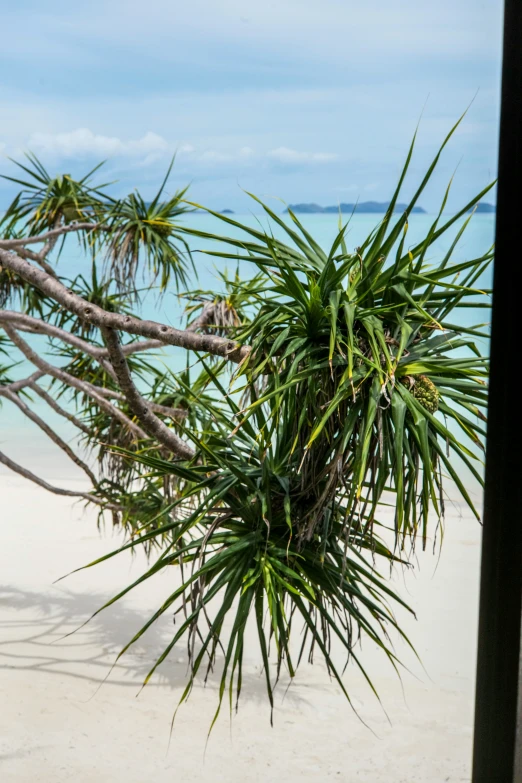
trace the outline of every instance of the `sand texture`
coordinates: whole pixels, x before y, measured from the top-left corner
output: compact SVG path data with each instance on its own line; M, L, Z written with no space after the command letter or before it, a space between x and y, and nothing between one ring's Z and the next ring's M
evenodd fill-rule
M470 780L480 542L480 526L468 516L450 510L441 561L429 553L419 553L419 570L414 574L397 575L395 583L417 612L418 620L405 619L407 630L421 657L426 673L402 644L396 649L412 668L403 674L403 690L390 666L366 643L362 656L379 691L391 723L353 666L346 670L345 681L366 727L355 715L321 665L304 665L284 698L284 686L278 692L272 729L253 633L244 671L244 693L238 715L230 722L226 705L205 749L206 735L216 704L216 680L197 686L178 716L168 751L169 723L183 687L187 658L183 644L168 658L150 684L136 697L143 677L172 634L172 615L165 615L121 661L103 684L116 654L166 596L174 575L167 573L104 612L72 636L63 639L144 568L144 558L124 555L52 585L55 579L116 547L118 540L109 529L104 536L97 532L94 514L4 473L0 477L0 776L1 783L169 783L173 781L243 783L354 781L397 783L438 783Z

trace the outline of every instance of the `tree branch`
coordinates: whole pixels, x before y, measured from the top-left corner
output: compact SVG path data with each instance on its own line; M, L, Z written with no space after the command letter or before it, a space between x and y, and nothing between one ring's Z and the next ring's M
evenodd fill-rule
M51 485L28 470L13 461L0 451L0 463L4 465L14 472L33 482L39 486L55 494L65 496L82 498L88 501L104 507L110 510L123 510L123 507L117 505L112 503L107 503L101 499L88 493L73 491L64 489Z
M109 362L104 359L104 355L107 356L107 352L102 348L94 346L81 338L53 325L31 316L13 311L4 310L0 312L0 322L13 322L18 330L45 335L59 339L65 342L96 359L107 373L116 381L116 376Z
M67 419L78 428L88 435L92 434L90 429L72 414L63 409L51 396L48 392L41 388L36 382L46 374L39 370L26 378L0 387L0 393L3 391L17 392L27 387L31 388L35 392L57 413Z
M35 382L45 375L41 370L28 377L4 386L0 385L0 392L4 390L13 392L17 392L26 387L29 387L42 397L58 413L68 419L79 428L90 434L90 430L84 424L71 414L61 408L49 394L35 383ZM174 408L166 406L147 400L149 407L154 411L175 420L186 418L188 412L182 408ZM125 395L120 392L114 390L108 389L83 381L84 385L92 391L95 396L100 395L106 398L116 399L121 402L127 402ZM66 384L69 379L74 377L62 370L62 374L68 378L62 381Z
M0 311L0 322L9 322L14 324L17 330L26 331L31 333L44 334L64 341L93 357L104 367L113 380L118 381L111 364L103 358L108 356L107 349L93 345L82 339L60 328L47 323L31 316L11 311ZM152 410L176 420L187 417L186 411L180 408L173 408L149 401L146 402ZM136 352L165 346L159 341L151 340L128 345L120 347L125 356ZM125 396L121 393L100 387L93 384L88 384L96 393L126 402ZM12 391L17 391L27 385L31 386L31 382L28 380L16 382L16 387L11 383L8 388ZM68 416L65 411L57 406L62 415ZM37 380L37 378L31 376L31 380ZM37 392L42 396L40 388ZM76 426L81 424L75 420Z
M101 331L108 351L110 360L118 379L119 384L130 408L136 416L146 432L174 453L185 459L191 459L195 453L183 440L165 425L163 421L156 416L147 402L140 394L133 381L124 355L121 348L117 334L114 330L102 326Z
M52 397L48 392L41 388L35 381L31 381L27 385L43 399L54 411L68 420L75 426L86 434L90 436L92 435L91 429L84 424L72 414L63 409Z
M102 396L94 391L93 387L89 384L76 378L68 373L50 364L40 357L18 334L11 324L4 323L3 328L13 342L25 356L29 360L45 374L49 375L71 387L75 388L94 399L97 404L101 408L112 417L117 419L127 427L140 439L148 439L149 437L145 431L127 417L124 413Z
M24 402L15 394L11 391L0 388L0 396L9 400L19 408L25 416L35 423L56 445L66 453L69 458L88 476L94 486L97 486L98 482L94 474L91 470L77 455L63 439L43 420Z
M55 278L58 277L55 271L51 265L45 261L46 252L44 256L43 252L41 253L35 253L27 249L21 249L21 247L18 251L21 256L25 258L29 258L37 263L50 275Z
M27 378L1 386L0 388L14 392L17 392L35 382L45 375L45 372L39 370Z
M90 303L67 288L60 282L16 254L0 249L0 263L39 289L46 295L58 302L67 310L77 315L86 322L102 327L114 329L158 340L165 344L171 344L186 349L220 356L234 362L240 362L250 354L249 346L240 346L235 342L215 335L199 334L185 330L179 330L157 322L139 319L132 316L107 312L97 305Z
M145 404L149 406L151 410L157 413L160 413L172 419L177 420L187 417L187 412L181 408L173 408L166 406L144 399ZM128 402L126 396L120 392L105 388L86 382L85 383L96 393L108 398L112 398L122 402Z
M203 306L201 313L187 327L187 331L194 332L199 329L203 329L213 322L215 310L215 306L213 302L206 302Z
M75 223L65 226L58 227L38 236L32 236L20 239L0 239L0 248L11 249L20 248L30 244L38 244L44 242L55 240L60 236L69 233L91 230L110 230L100 223L86 223Z
M37 255L39 260L43 261L47 256L54 248L58 240L60 235L56 234L47 239L44 246ZM58 217L55 222L55 228L59 228L60 226L61 219L62 218ZM30 252L26 250L25 252Z
M106 348L94 345L62 328L55 326L35 317L14 311L6 310L0 310L0 321L7 321L15 323L17 329L23 331L30 331L34 333L47 335L66 342L91 356L101 363L109 357ZM125 355L166 347L162 340L145 340L126 344L122 348ZM107 361L103 366L113 379L117 379L110 365Z
M149 339L151 340L138 341L126 344L121 346L125 357L134 353L147 351L165 347L165 343L161 340L157 339Z

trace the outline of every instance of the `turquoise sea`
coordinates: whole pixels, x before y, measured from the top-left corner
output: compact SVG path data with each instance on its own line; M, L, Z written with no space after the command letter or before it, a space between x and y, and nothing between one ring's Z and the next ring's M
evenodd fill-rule
M191 237L189 243L192 249L197 276L192 275L194 288L205 290L217 290L221 287L218 272L227 269L232 274L235 270L235 263L206 255L204 251L221 249L217 242ZM455 263L483 255L491 246L494 240L494 215L474 215L451 257ZM183 327L183 304L172 287L158 303L152 294L144 296L140 313L142 317L160 321L179 327ZM298 216L304 227L325 250L330 247L338 231L338 219L337 215L314 214ZM204 232L213 232L236 238L249 239L248 234L212 216L198 213L190 215L185 219L185 223ZM73 277L80 273L89 276L89 262L74 241L70 241L58 264L58 272L64 276ZM346 234L346 240L349 251L361 244L379 221L379 215L363 214L352 218ZM407 246L414 246L426 236L435 216L420 214L410 217ZM284 229L260 215L232 215L232 219L260 230L266 230L285 240ZM427 262L435 262L447 253L463 221L461 220L433 245L427 257ZM247 262L240 262L240 271L244 278L256 273L255 266ZM480 282L481 286L489 287L491 274L487 273ZM477 313L473 312L466 316L466 321L474 322Z
M0 413L0 449L14 459L52 478L75 475L55 446L9 402L4 400ZM454 263L484 255L494 242L495 215L474 215L453 254ZM217 248L216 243L192 237L190 244L193 251L197 275L193 288L218 291L221 285L216 271L227 268L231 274L235 271L235 264L208 256L203 251ZM183 304L173 290L169 290L158 303L151 294L144 296L140 313L142 317L159 321L183 328ZM338 218L334 215L317 214L299 216L304 226L317 242L327 250L338 232ZM76 243L69 239L58 264L59 274L72 278L82 272L87 278L90 273L90 263ZM379 221L379 215L362 214L352 217L346 237L348 249L359 246ZM199 213L187 216L186 222L198 230L238 237L242 235L240 231L207 214ZM408 245L413 246L425 237L435 216L419 214L411 216L408 233ZM436 262L447 253L457 232L462 224L462 219L433 245L427 259ZM274 235L282 238L284 232L281 227L268 223L266 217L259 215L232 215L233 219L257 228L269 229ZM467 308L459 310L459 323L466 325L481 323L488 320L488 310ZM164 353L163 359L174 371L186 366L186 353L180 349L169 347ZM34 409L46 415L50 422L68 439L74 435L64 420L53 414L49 416L44 404L34 401ZM247 261L240 264L240 273L246 278L257 271ZM477 284L481 287L491 287L491 273L490 269ZM14 371L22 378L31 371L25 364ZM0 465L0 472L6 472Z

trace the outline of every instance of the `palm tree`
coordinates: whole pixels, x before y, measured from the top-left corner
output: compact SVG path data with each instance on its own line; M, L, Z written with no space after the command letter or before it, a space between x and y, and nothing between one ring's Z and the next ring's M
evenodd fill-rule
M487 362L479 343L488 336L482 327L458 327L458 308L489 306L489 291L476 286L493 259L493 249L460 263L452 261L454 250L488 187L448 220L444 215L449 189L423 241L408 245L409 218L456 126L451 130L403 214L393 214L413 152L413 143L385 217L357 249L347 247L347 224L341 223L331 247L321 248L290 209L285 220L252 195L283 238L207 209L224 229L211 234L179 221L184 212L201 206L187 201L185 189L162 201L170 169L154 200L148 205L137 193L118 201L83 180L50 179L34 156L30 158L40 189L26 183L3 219L0 243L0 279L13 309L0 311L0 324L6 335L1 347L9 363L0 368L0 397L17 405L63 449L67 445L29 407L35 393L74 423L98 464L80 463L92 481L92 490L78 494L126 532L123 544L100 560L143 546L151 558L149 569L99 611L169 565L179 568L180 583L120 654L124 654L165 611L180 616L168 647L160 654L146 681L179 641L186 639L191 667L181 701L186 700L197 675L223 657L216 719L227 688L231 704L239 700L247 620L256 624L269 702L283 669L293 678L303 658L320 654L345 695L350 698L330 642L335 637L371 683L356 643L367 636L397 669L398 664L389 639L390 630L404 635L394 616L394 606L406 606L383 574L391 564L409 565L416 540L426 546L429 526L442 526L447 482L452 482L478 518L459 471L463 462L479 482L487 392ZM139 269L164 292L171 276L187 301L186 329L137 318L136 279ZM189 289L190 245L200 239L216 243L210 256L254 266L255 275L223 277L225 293ZM92 274L71 280L58 277L49 253L55 240L77 235L91 254ZM172 344L188 352L187 370L178 374L135 354ZM445 256L434 263L427 256L435 241L455 227L459 228ZM54 364L22 338L21 332L47 334ZM31 377L13 381L12 368L17 351L36 366ZM0 462L53 491L71 493L49 485L0 453ZM49 183L66 182L66 194L59 203ZM385 521L385 510L394 507L393 530ZM101 254L108 261L100 278L96 263ZM48 377L52 385L44 390L39 380ZM66 213L73 199L75 214Z

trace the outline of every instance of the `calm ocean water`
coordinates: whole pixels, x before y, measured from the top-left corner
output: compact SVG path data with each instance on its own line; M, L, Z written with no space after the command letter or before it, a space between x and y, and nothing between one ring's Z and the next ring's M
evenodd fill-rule
M193 287L204 290L220 290L221 286L217 273L227 268L231 274L235 271L235 263L207 256L204 251L219 249L219 243L191 236L190 243L193 254L198 278L193 277ZM475 215L453 253L454 263L483 255L492 245L494 237L494 215ZM183 327L183 305L173 289L166 293L159 303L150 294L144 296L141 312L142 317L167 322L174 326ZM304 226L319 244L326 249L330 247L338 231L337 215L316 214L299 216ZM226 236L248 240L248 235L236 228L206 214L193 214L186 218L186 223L204 232L218 232ZM89 275L89 266L80 249L72 241L61 257L58 269L60 274L72 277L79 273ZM346 238L349 251L361 244L378 222L380 216L366 214L353 217ZM413 215L410 221L407 245L413 246L425 237L433 221L433 215ZM435 262L445 255L462 223L461 220L433 245L427 256L427 261ZM234 215L233 219L258 229L262 228L270 231L277 237L284 239L284 231L279 225L269 224L262 216ZM245 278L257 272L254 265L247 262L240 262L240 272ZM466 323L475 321L478 313L466 311ZM486 273L479 284L486 287L490 285L490 273Z
M0 415L0 448L13 458L20 460L30 452L30 463L48 466L50 459L57 469L46 474L68 472L63 461L53 445L8 402L4 401ZM493 215L475 215L471 221L453 254L454 263L482 256L493 245L495 220ZM193 249L197 275L193 288L218 291L221 286L216 272L227 268L231 274L235 271L235 264L210 257L201 251L217 249L217 243L192 238L190 244ZM172 289L167 292L158 304L151 295L145 295L140 313L142 317L160 321L178 327L183 327L183 304ZM338 218L334 215L300 215L301 222L318 243L327 250L330 246L338 230ZM71 277L81 272L89 277L89 263L75 243L71 241L60 258L58 270L61 275ZM378 222L380 216L368 214L352 217L346 239L349 250L358 247ZM186 219L191 225L203 231L238 237L242 236L242 232L207 214L193 214ZM410 221L407 244L413 246L425 237L434 219L431 215L413 215ZM436 263L449 249L462 221L460 221L433 245L426 260ZM459 323L466 325L481 323L488 320L488 310L461 309L459 313ZM165 352L163 359L173 371L186 366L186 353L180 349L172 347ZM40 402L35 402L34 407L41 413L45 412L50 421L69 437L73 435L64 420L48 413ZM268 228L267 220L262 216L233 215L233 219L257 227ZM242 261L240 271L245 278L256 272L253 265ZM491 270L477 283L482 287L489 287L491 282ZM281 239L284 232L280 227L271 225L270 230ZM27 367L21 366L16 372L21 376L27 373Z
M453 253L454 263L481 256L490 248L494 240L494 215L475 215ZM194 287L206 290L219 290L220 282L217 272L227 268L232 274L236 264L208 256L202 251L219 249L218 243L193 237L191 244L193 250L198 279ZM337 216L319 214L298 216L305 228L324 249L330 249L338 231ZM167 294L159 306L150 297L145 299L142 316L167 321L173 325L183 325L183 309L173 291ZM348 250L353 249L361 244L378 222L379 216L366 214L353 217L346 235ZM203 231L221 233L232 237L249 239L243 232L210 216L199 214L190 216L190 224ZM425 237L433 221L433 217L429 215L415 215L411 218L408 234L408 245L413 246ZM426 260L435 262L445 255L462 223L461 221L433 245ZM270 224L260 216L231 216L236 220L254 227L269 230L278 238L286 239L282 227ZM257 272L255 266L247 262L240 262L240 273L246 277ZM483 318L483 312L462 311L466 323L474 323L477 317ZM480 282L480 286L489 287L491 280L491 272L484 275Z

